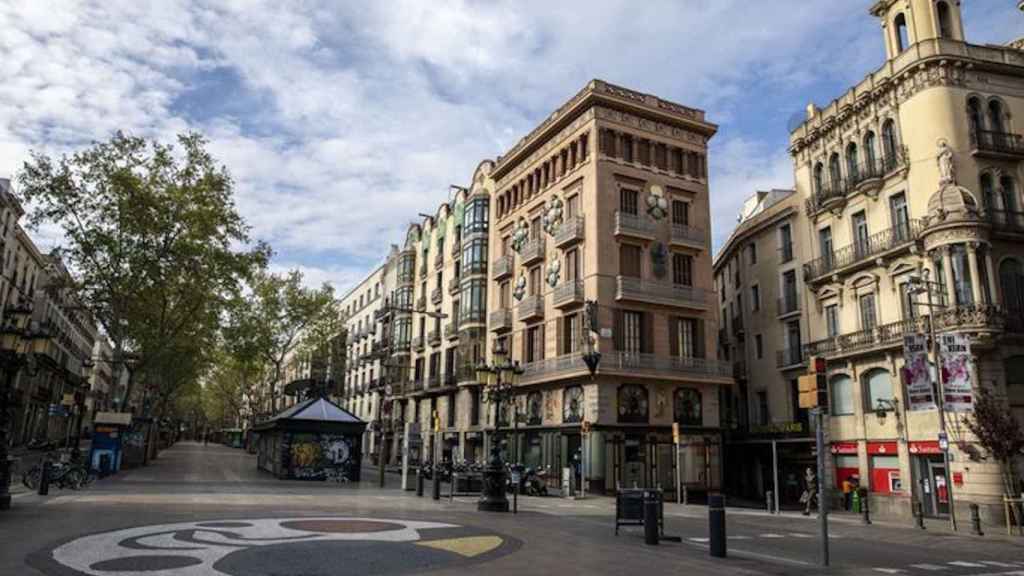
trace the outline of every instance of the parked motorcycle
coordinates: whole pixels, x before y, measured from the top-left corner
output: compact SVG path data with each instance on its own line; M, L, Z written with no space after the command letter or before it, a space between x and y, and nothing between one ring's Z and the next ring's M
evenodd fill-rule
M532 468L527 468L524 477L525 494L533 496L548 496L548 491L546 483L546 478L549 472L546 467L540 470L535 470Z

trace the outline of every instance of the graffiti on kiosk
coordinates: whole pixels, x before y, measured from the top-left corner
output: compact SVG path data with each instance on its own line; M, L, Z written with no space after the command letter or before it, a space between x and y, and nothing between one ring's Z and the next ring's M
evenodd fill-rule
M320 434L293 434L289 449L292 477L300 479L327 480L346 482L354 479L354 463L350 457L352 452L351 440L344 435Z

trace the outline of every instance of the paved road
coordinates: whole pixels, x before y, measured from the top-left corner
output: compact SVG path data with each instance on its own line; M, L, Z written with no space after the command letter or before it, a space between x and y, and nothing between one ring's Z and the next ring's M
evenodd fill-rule
M393 475L384 490L374 486L375 474L367 474L369 482L354 484L279 481L256 470L253 455L220 446L182 443L165 452L152 465L100 481L85 492L54 492L48 497L19 493L12 510L0 516L0 574L201 576L212 574L270 576L337 574L484 573L496 575L547 574L566 570L584 574L663 573L724 574L818 574L816 521L797 516L772 517L756 513L729 511L730 557L717 561L708 557L705 508L666 505L666 534L682 536L682 542L646 547L638 530L625 528L618 538L612 532L613 501L598 497L580 501L522 498L518 515L476 513L472 497L438 502L399 490ZM981 538L882 526L865 527L853 522L834 522L831 543L835 574L891 574L961 576L985 574L1024 576L1024 542L991 537Z

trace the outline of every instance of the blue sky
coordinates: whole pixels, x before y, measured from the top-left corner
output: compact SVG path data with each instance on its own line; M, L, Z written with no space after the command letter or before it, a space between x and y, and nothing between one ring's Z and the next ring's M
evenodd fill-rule
M466 184L479 161L502 153L594 77L706 110L721 128L710 149L711 199L716 244L727 236L743 199L758 189L792 186L791 164L786 153L788 120L812 101L823 105L883 63L884 54L879 23L868 14L869 0L676 0L560 2L522 1L395 1L159 0L0 0L0 176L13 176L33 149L59 155L120 130L168 141L186 128L207 133L214 153L234 174L239 207L253 227L253 234L275 246L275 268L302 267L311 283L331 281L342 291L378 261L417 212L433 212L452 184ZM1003 43L1024 35L1024 17L1010 0L971 0L962 3L968 40L977 43ZM59 242L50 229L38 232L41 245Z

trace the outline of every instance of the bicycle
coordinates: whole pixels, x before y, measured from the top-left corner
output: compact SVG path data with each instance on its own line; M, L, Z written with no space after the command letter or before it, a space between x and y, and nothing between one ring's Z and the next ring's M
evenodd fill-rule
M47 455L46 459L50 461L49 480L50 484L62 489L68 488L74 490L89 486L95 479L95 474L78 461L62 458L60 454L55 452ZM39 462L21 476L23 485L31 490L37 490L41 481L42 475L43 463Z

